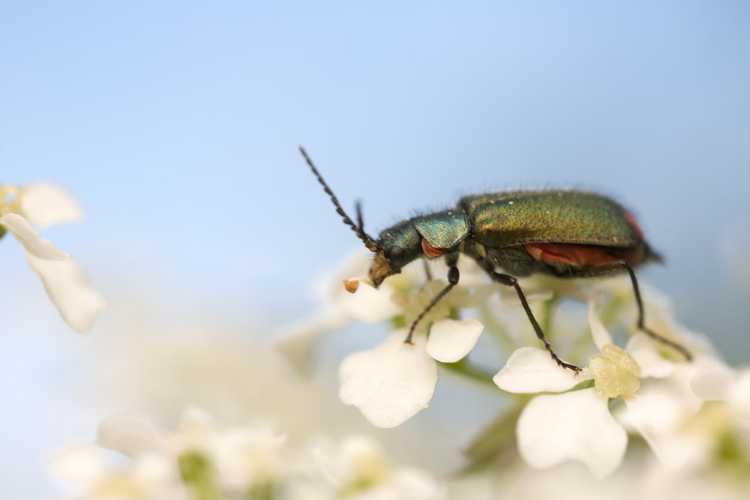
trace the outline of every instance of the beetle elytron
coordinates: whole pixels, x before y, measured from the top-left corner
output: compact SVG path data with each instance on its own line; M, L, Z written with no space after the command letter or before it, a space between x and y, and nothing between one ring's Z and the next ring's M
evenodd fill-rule
M661 257L650 247L633 215L610 198L598 194L574 190L511 191L468 196L460 199L455 208L410 218L382 231L376 241L365 232L360 204L356 205L357 223L350 218L304 149L299 147L301 154L343 220L375 255L369 273L371 280L376 288L389 276L399 273L403 267L418 258L434 259L443 256L448 266L448 285L438 293L412 323L405 341L410 343L416 327L428 311L433 307L459 282L458 255L462 253L474 259L492 280L514 289L537 336L558 365L579 373L581 368L565 362L555 353L534 316L517 278L539 273L562 278L595 277L628 272L631 281L638 310L637 326L644 333L678 351L689 361L693 358L685 347L645 327L644 307L634 268L650 261L661 262Z

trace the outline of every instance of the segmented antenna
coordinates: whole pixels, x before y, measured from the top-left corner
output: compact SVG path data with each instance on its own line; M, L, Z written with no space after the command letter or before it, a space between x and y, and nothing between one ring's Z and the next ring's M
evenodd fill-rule
M355 209L357 220L357 225L360 231L364 233L364 222L362 208L362 204L361 200L357 199L355 202Z
M321 186L332 202L337 212L341 217L344 223L350 227L370 251L374 252L378 252L380 248L376 241L364 231L361 204L358 200L356 207L357 217L358 223L356 223L350 218L341 205L338 199L320 173L307 153L303 146L299 146L299 150L309 167Z

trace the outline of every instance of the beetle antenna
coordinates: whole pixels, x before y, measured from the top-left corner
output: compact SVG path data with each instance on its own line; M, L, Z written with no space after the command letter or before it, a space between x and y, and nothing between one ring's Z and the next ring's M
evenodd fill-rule
M370 251L375 252L379 251L380 247L375 240L364 231L361 204L358 200L356 208L358 223L353 221L342 207L338 199L320 173L304 148L305 147L299 146L299 150L313 174L323 188L324 192L328 195L337 212L341 217L344 223L350 227Z
M364 232L364 222L362 208L362 201L358 199L355 203L355 208L357 220L357 225L359 229L363 234Z

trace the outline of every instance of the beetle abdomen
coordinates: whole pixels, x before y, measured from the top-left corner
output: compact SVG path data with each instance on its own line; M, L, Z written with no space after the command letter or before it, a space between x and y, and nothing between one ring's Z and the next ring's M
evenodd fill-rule
M536 243L564 243L622 248L634 248L643 244L643 239L634 220L624 208L612 199L593 193L570 190L550 190L546 191L518 191L495 193L462 198L458 203L468 216L473 238L487 247L498 248Z

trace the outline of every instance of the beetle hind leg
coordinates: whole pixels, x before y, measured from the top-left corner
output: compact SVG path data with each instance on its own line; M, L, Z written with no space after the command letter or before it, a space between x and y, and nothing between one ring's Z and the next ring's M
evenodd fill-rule
M623 263L624 268L626 269L629 275L636 301L638 311L637 328L653 339L677 351L684 356L687 361L692 361L693 357L689 350L682 345L651 330L645 324L645 309L643 303L639 285L634 271L632 267L626 263Z
M554 361L562 368L571 370L577 374L581 372L582 368L564 361L555 352L551 344L547 339L543 330L536 319L529 305L522 288L515 277L510 275L499 273L486 266L485 270L493 280L506 286L509 286L514 288L526 314L535 332L537 337L542 343Z

